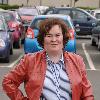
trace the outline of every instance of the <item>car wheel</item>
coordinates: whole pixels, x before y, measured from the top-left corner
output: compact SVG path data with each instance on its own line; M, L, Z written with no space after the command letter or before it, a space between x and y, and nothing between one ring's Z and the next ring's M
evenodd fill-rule
M8 63L9 63L9 57L8 55L5 59L5 62Z
M92 46L96 46L96 43L92 37L91 38L91 44Z
M12 56L13 52L13 45L10 50L10 53Z
M8 54L4 60L6 63L9 63L10 59L9 61L10 57L10 51L8 51Z
M98 49L100 52L100 40L99 38L98 45Z

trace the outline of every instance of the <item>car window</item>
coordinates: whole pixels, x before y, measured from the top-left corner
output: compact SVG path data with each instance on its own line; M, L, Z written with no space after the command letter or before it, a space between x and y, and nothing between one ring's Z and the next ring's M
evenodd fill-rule
M5 25L3 21L3 20L0 19L0 30L5 30Z
M94 15L94 11L91 11L91 15L95 16Z
M45 20L47 18L40 18L42 19L37 19L31 23L30 27L33 29L35 28L39 29L39 25L41 21ZM68 28L72 28L74 26L71 26L71 23L73 23L66 20L64 20L66 23L68 27Z
M95 17L98 19L100 19L100 13L96 13Z
M40 22L44 20L45 19L36 19L36 20L32 22L30 26L33 30L35 28L39 29L39 26Z
M61 9L57 12L60 14L70 15L70 10L65 9Z
M75 10L71 12L73 13L73 19L87 19L88 15L87 15L83 12Z
M9 13L5 13L3 14L7 22L8 21L12 21L10 20L15 21L15 19L13 15Z

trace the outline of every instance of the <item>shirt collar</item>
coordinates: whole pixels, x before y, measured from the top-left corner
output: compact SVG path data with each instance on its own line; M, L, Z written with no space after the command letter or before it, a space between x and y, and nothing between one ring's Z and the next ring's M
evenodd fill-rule
M59 62L65 63L64 62L64 57L62 52ZM46 54L46 58L47 62L52 62L53 63L47 53Z

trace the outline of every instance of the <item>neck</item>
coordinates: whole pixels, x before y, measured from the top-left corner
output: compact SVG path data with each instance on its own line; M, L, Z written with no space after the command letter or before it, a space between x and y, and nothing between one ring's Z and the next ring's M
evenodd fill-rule
M61 56L63 52L62 51L60 52L51 52L53 53L47 52L47 53L49 57L51 60L52 61L55 63L57 63L60 59Z

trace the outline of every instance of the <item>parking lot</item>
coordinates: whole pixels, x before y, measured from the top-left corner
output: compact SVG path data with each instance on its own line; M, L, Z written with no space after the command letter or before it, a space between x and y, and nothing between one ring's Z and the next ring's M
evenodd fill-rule
M83 58L85 62L86 66L87 73L88 77L90 80L92 84L95 97L95 100L99 100L100 90L100 79L99 81L100 73L100 53L97 49L97 47L91 46L91 40L87 38L88 39L79 38L76 40L77 44L77 54L81 55ZM20 59L23 54L23 47L20 49L14 49L14 53L11 57L11 59L10 63L6 64L8 63L4 63L0 62L0 89L2 89L2 81L3 75L7 73L8 72L12 69L14 64L17 63L18 59ZM9 100L7 96L4 94L2 90L0 92L0 98L3 100ZM23 87L23 86L21 86L21 88L24 92Z
M17 20L15 17L14 24L11 20L6 23L8 27L7 26L7 31L8 35L7 36L0 35L0 48L2 52L1 52L0 65L0 100L9 100L9 99L2 89L2 82L4 75L8 73L9 71L15 67L15 66L23 56L26 53L36 52L43 49L43 48L40 47L37 41L37 37L39 30L39 22L41 22L43 16L43 21L45 17L45 19L47 19L56 17L64 19L65 22L67 22L68 27L70 35L70 40L69 40L65 50L70 51L79 55L82 56L86 66L87 75L93 87L93 91L95 99L96 100L100 100L100 78L99 80L100 74L100 34L98 26L100 27L98 23L98 20L88 13L87 12L80 9L74 8L76 9L71 8L70 10L74 10L72 12L72 14L67 14L70 13L65 11L64 13L69 15L67 16L65 15L58 15L60 13L59 9L63 10L61 9L63 8L56 8L57 9L58 9L58 12L56 12L57 15L39 15L41 13L35 13L37 14L30 17L29 18L30 14L27 14L26 15L27 11L26 11L22 10L21 14L17 12L17 9L15 12L11 11L10 10L8 15L8 12L9 11L3 11L5 14L6 12L5 17L2 13L2 17L6 20L8 17L9 14L14 15L17 14ZM5 51L1 49L6 46L6 43L9 43L10 46L6 49L7 53L3 52ZM24 90L24 86L22 83L20 87L19 87L22 91L25 96L26 94ZM36 11L38 9L34 8L31 8L32 10L31 12L30 8L30 6L28 9L28 12L28 13L32 13L33 12L33 9ZM6 42L4 41L8 39L8 41ZM25 13L25 15L22 14L23 12ZM4 58L5 59L1 59L3 56ZM48 33L46 29L45 28L47 34ZM50 9L56 9L54 8L52 8ZM0 31L2 33L3 30ZM95 32L96 34L97 36L95 36ZM26 10L27 10L27 8L25 8ZM65 9L64 7L63 11ZM61 10L61 14L62 14L62 12ZM54 12L51 13L54 14ZM10 29L8 28L9 26L10 28ZM3 38L6 37L6 39ZM24 16L27 15L29 16ZM82 35L84 36L79 36ZM24 42L22 41L25 40ZM18 16L19 14L19 18ZM31 25L30 23L31 21ZM93 30L94 28L94 32Z

